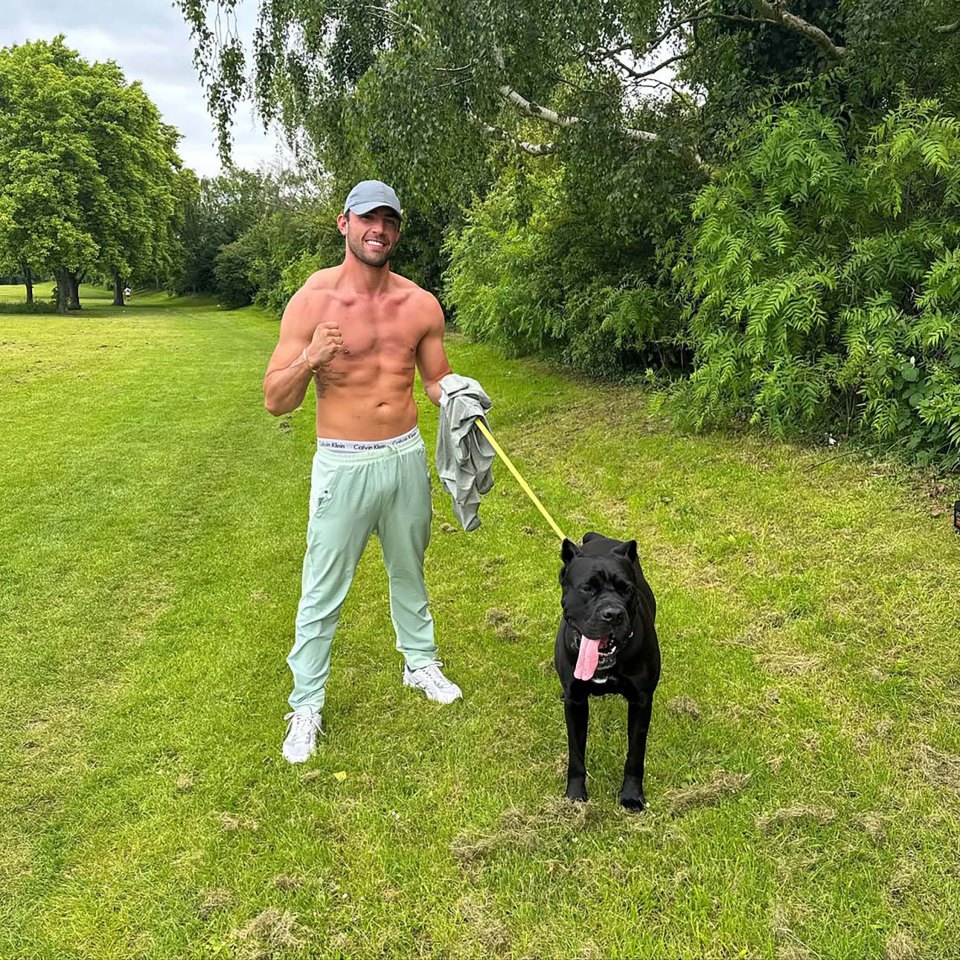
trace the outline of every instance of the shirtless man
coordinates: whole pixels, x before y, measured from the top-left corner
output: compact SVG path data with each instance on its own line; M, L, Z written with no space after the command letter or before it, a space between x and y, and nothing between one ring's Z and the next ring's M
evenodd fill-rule
M357 564L372 532L380 538L389 579L391 615L404 665L403 684L422 690L430 700L451 704L462 693L440 670L423 573L424 554L429 540L432 509L425 446L418 429L413 387L416 368L431 402L440 405L440 379L452 372L443 345L444 320L436 297L390 270L389 259L400 235L401 208L394 190L379 181L362 181L351 190L337 224L346 241L343 264L315 273L289 301L281 322L279 341L268 365L263 384L266 409L276 417L300 406L311 381L315 382L317 448L313 462L306 549L295 639L288 661L294 680L283 755L291 764L306 761L315 750L335 628Z

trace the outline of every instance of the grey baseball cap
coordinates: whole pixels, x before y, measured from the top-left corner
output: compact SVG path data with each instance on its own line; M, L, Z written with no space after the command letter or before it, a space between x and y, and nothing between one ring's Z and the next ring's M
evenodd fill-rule
M349 210L358 214L363 214L381 206L386 206L394 210L398 216L402 216L401 206L396 193L391 187L379 180L364 180L355 185L348 194L344 206L344 214Z

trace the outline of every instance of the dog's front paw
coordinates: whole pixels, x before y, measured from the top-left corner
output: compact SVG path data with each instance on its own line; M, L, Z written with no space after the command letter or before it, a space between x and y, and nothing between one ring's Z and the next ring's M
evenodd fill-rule
M565 794L566 798L573 802L587 802L588 795L585 783L585 779L579 778L568 780Z
M620 792L619 799L622 806L627 809L635 812L639 812L645 809L646 801L643 789L642 782L633 777L626 777L623 782Z

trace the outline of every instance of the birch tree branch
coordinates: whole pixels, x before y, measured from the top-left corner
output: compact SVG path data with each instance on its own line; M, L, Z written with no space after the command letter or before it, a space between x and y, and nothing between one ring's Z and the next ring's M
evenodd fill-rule
M516 106L524 115L532 117L562 128L570 128L586 122L582 118L570 115L564 115L535 103L525 98L509 85L503 84L498 89L501 95ZM659 139L658 135L651 132L629 128L624 128L624 135L630 139L651 142Z
M791 13L786 8L783 0L772 3L767 0L751 0L753 5L764 20L778 24L799 33L811 41L830 59L839 63L845 55L846 47L835 44L822 29Z
M536 144L513 137L505 131L489 124L478 121L483 132L498 139L511 143L523 152L536 157L546 156L555 153L557 146L553 143L544 143Z

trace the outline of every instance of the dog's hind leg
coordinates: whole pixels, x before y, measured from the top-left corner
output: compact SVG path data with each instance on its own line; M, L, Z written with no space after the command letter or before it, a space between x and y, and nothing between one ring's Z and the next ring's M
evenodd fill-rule
M564 707L568 744L568 759L566 797L572 801L586 802L588 798L586 783L585 753L588 729L589 713L588 701L585 697L581 702L564 701Z
M652 695L640 692L636 700L628 702L628 751L624 771L624 778L620 793L620 803L627 809L638 811L644 810L646 803L643 786L646 743L652 712Z

